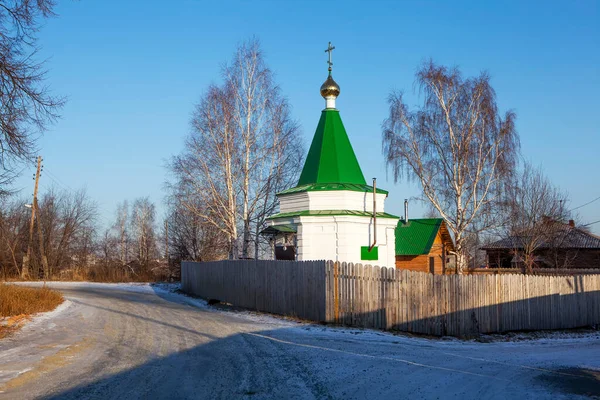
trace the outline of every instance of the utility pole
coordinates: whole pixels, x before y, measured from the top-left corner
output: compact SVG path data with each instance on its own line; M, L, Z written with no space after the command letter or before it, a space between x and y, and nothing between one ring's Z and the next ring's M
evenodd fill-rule
M29 240L28 244L27 253L23 262L22 275L23 278L27 278L29 275L29 267L31 263L31 254L33 237L34 231L34 227L35 215L37 207L37 199L38 187L41 170L42 157L38 155L37 162L37 168L35 177L35 181L33 197L33 202L31 208L31 216L29 234Z

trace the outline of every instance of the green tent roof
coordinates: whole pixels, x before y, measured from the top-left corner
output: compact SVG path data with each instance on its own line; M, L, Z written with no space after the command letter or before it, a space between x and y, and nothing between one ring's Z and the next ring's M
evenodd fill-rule
M366 182L337 109L324 109L322 113L297 186L312 184L334 183L353 184L366 186Z
M395 230L395 241L396 255L416 255L429 254L437 234L443 221L441 218L436 218L432 219L410 219L407 224L400 220Z

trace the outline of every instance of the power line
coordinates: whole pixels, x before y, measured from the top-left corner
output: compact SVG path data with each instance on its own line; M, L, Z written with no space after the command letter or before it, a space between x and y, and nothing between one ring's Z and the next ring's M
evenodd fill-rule
M48 169L44 164L43 169L45 174L58 186L68 191L75 193L78 191L71 187L63 182L57 175L48 170ZM37 160L35 157L31 157L21 156L20 159L26 162L29 162L35 168Z
M48 169L44 164L43 169L43 174L46 174L49 179L53 182L59 187L71 193L76 194L78 191L74 189L65 183L55 174L48 170ZM96 203L96 207L100 212L96 215L108 223L108 226L112 226L114 224L114 220L110 219L107 215L113 214L103 207ZM22 156L19 158L32 166L36 169L37 162L37 158L33 156L30 157ZM42 185L48 192L49 190L47 186Z
M569 211L573 211L588 205L596 201L600 200L600 196L584 204L574 208Z
M75 193L77 191L73 189L73 188L66 184L56 175L49 171L47 167L44 165L43 167L44 171L48 176L57 186L62 187L62 188ZM35 157L31 157L21 156L20 159L27 163L28 163L35 168L36 166L37 159Z
M598 220L584 225L582 226L588 226L598 223L600 223L600 220Z
M52 173L44 164L42 168L45 175L55 184L60 188L64 190L73 194L79 193L74 189L62 181L57 175ZM111 214L107 210L99 206L96 202L96 208L103 212L97 214L98 216L109 224L110 227L114 222L102 213ZM32 163L34 167L37 165L37 159L33 157L29 158L27 157L19 157L24 161ZM47 186L43 185L47 192L51 190Z
M48 170L46 168L46 173L49 175L50 179L54 181L55 183L72 192L76 192L76 190L75 190L69 186L59 179L56 175L52 173Z

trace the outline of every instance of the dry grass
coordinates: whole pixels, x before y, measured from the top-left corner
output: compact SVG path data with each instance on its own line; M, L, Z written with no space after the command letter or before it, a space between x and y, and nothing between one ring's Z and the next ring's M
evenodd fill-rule
M51 311L64 301L61 293L46 287L36 288L4 284L0 284L0 339L16 329L29 318L29 315L37 313Z

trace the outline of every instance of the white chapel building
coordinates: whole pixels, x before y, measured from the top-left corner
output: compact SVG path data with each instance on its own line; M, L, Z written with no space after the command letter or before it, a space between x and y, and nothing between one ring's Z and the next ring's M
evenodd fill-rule
M262 233L273 235L275 239L275 255L276 259L315 260L327 260L395 267L395 231L399 218L385 212L385 201L389 192L367 184L335 104L341 89L331 76L331 62L330 58L329 76L319 91L326 101L326 108L323 110L297 185L277 194L280 206L279 213L267 218L267 227Z

